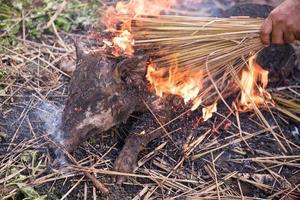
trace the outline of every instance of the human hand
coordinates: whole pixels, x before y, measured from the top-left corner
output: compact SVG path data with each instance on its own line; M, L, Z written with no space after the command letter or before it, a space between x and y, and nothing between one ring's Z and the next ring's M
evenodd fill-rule
M300 0L286 0L272 11L264 22L261 27L261 39L263 44L268 45L272 42L272 43L277 44L290 43L296 40L300 40Z

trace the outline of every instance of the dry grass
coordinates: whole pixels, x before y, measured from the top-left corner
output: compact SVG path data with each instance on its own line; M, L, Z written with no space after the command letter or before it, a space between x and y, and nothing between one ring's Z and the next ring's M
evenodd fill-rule
M276 106L275 106L277 110L285 114L286 116L291 118L295 120L300 123L300 103L299 98L300 100L300 95L299 91L300 87L297 85L294 86L282 87L272 91L272 94L274 99L277 104Z
M61 168L53 162L47 147L51 142L45 132L41 129L39 120L31 115L36 110L41 112L40 102L50 102L54 104L61 104L67 95L67 85L70 75L63 71L60 64L67 58L72 61L74 57L72 44L59 32L56 36L45 36L46 40L41 43L21 39L18 45L10 48L4 47L0 61L1 69L6 68L7 74L1 81L1 85L6 93L1 94L0 135L0 197L13 197L17 195L26 196L32 199L48 195L48 198L59 199L75 198L84 199L95 199L104 198L84 174L88 172L93 174L111 190L108 199L120 199L124 198L133 199L154 199L161 198L178 199L182 198L197 199L298 199L300 192L299 182L300 160L299 143L289 131L293 116L299 117L299 86L293 86L271 90L274 99L280 107L279 112L274 109L257 109L259 117L253 112L245 113L238 113L222 104L219 110L212 119L204 123L199 123L202 113L198 110L191 114L190 109L183 109L174 114L174 118L167 123L154 127L156 131L166 128L166 134L170 137L163 137L153 142L141 155L136 173L126 174L113 171L113 162L119 149L114 131L109 134L102 134L79 147L77 151L73 154L76 164L69 163L66 167ZM129 175L129 179L124 186L116 186L110 177L117 175ZM281 115L282 111L289 116ZM186 133L183 128L188 129Z
M297 177L299 177L299 145L286 131L280 132L286 126L281 120L286 117L276 114L275 118L278 122L268 128L253 114L239 114L222 106L225 110L219 111L212 120L204 124L195 124L201 113L195 111L192 117L188 109L176 114L174 118L167 123L157 127L156 131L168 126L174 127L177 123L187 126L195 125L196 129L191 127L188 136L178 139L177 136L186 134L179 128L166 131L169 136L155 141L150 148L143 153L139 161L139 167L134 174L123 174L112 170L114 158L112 152L116 152L116 143L110 143L104 139L100 143L96 142L102 148L96 150L95 142L80 147L78 152L74 154L76 158L77 165L70 164L63 169L53 165L45 145L49 140L36 129L34 119L29 117L30 110L35 109L38 103L44 101L61 102L67 95L64 86L69 76L59 69L58 61L70 55L71 51L63 48L55 38L49 37L55 43L49 44L43 44L27 41L14 48L6 49L6 54L2 58L2 66L10 69L7 77L2 83L5 87L6 94L1 97L2 113L12 113L16 108L21 108L21 113L14 123L19 126L13 134L6 139L8 143L2 148L0 173L1 177L1 185L9 189L1 192L1 196L14 196L32 189L42 196L44 187L61 198L73 197L74 192L83 198L99 198L101 195L89 180L85 178L84 172L92 173L110 189L110 198L117 198L112 193L118 194L119 190L109 177L119 175L127 175L131 178L125 184L125 188L136 188L133 194L130 189L126 194L131 197L137 199L142 195L146 200L160 197L200 199L255 199L254 195L262 192L269 198L280 198L286 196L296 199L299 194L299 187ZM26 139L20 143L24 135L22 128L26 124L31 124L33 128L27 130L33 139ZM278 144L270 134L271 129L277 135L278 139L289 152L285 153L278 148ZM65 188L62 195L57 194L59 186ZM100 136L111 140L114 134ZM30 159L25 162L22 160L25 153ZM23 184L19 187L15 184L16 180ZM268 123L273 120L269 117L265 117ZM27 176L21 182L19 176ZM178 141L184 141L183 145L178 145ZM248 191L261 191L254 194ZM69 43L65 43L66 46L71 47ZM80 159L81 154L86 156ZM261 111L264 115L269 113ZM298 89L291 87L294 91Z
M247 67L254 68L254 66L247 63L250 57L255 54L263 48L260 38L260 26L264 19L243 17L225 18L199 17L169 15L151 16L137 16L133 17L120 15L119 19L123 24L120 29L120 33L125 30L129 30L133 36L135 49L139 50L143 49L150 57L154 69L149 68L147 75L148 79L155 89L157 94L174 94L179 95L185 98L188 93L195 93L195 88L187 90L185 86L193 82L195 87L201 90L196 90L197 94L184 101L192 100L196 105L199 98L207 105L207 102L222 100L230 111L234 112L224 98L224 94L230 82L236 83L242 92L244 89L240 81L241 71ZM279 135L272 129L270 124L264 116L259 107L253 96L249 96L251 106L263 127L269 130L284 152L288 152L279 138ZM285 112L277 103L275 107L282 112L297 120L297 116L287 110ZM264 107L270 110L273 105L265 103ZM278 126L279 124L271 113L273 119ZM253 90L259 90L258 83ZM219 95L216 100L212 100L215 95ZM186 92L181 94L181 89ZM282 130L280 129L281 136L283 136ZM174 93L173 90L177 91L177 87L179 91Z

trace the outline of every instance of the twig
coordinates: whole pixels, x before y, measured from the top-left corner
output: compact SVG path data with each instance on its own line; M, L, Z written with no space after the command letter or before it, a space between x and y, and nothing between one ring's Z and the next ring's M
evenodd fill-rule
M82 171L87 178L91 180L95 187L104 194L108 194L109 192L109 190L105 187L106 186L99 181L98 181L96 177L92 175L88 172L86 171ZM63 152L70 160L75 166L79 168L82 167L72 155L58 144L51 140L50 138L46 137L49 141Z
M90 174L89 172L83 171L84 175L89 179L90 179L95 187L104 194L108 194L109 192L109 191L105 186L104 184L103 184L98 180L97 179L94 175ZM63 152L72 162L72 163L78 167L80 167L79 163L78 163L74 157L65 150L63 148Z
M80 179L79 179L75 185L60 199L62 200L64 199L77 187L79 183L83 180L84 176Z

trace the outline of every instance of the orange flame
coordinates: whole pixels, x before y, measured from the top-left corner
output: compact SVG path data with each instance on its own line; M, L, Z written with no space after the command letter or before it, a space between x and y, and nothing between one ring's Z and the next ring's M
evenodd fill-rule
M255 62L256 58L256 56L252 56L249 60L249 64L247 68L242 71L241 80L241 90L242 88L240 102L238 103L240 112L241 111L245 111L250 110L254 108L254 102L256 106L257 106L266 104L267 100L271 100L271 96L265 89L268 83L268 74L269 72L263 69L260 65Z
M217 102L216 102L211 105L203 108L202 110L203 116L203 120L206 121L212 117L213 113L217 112Z
M168 11L172 6L176 4L176 0L131 0L128 2L118 2L115 7L108 7L103 15L101 20L104 25L106 25L106 28L110 30L115 29L116 25L120 22L125 23L123 22L127 21L127 30L128 28L128 21L130 21L138 16L145 15L158 15L163 11Z
M170 9L176 2L176 0L131 0L128 2L118 2L115 7L109 7L104 14L101 21L106 26L107 30L112 31L117 33L118 32L117 36L113 38L111 42L113 46L115 51L112 53L117 56L123 54L131 56L134 52L133 48L134 42L134 36L130 33L131 29L131 21L135 18L142 15L159 15L162 11L166 11ZM117 28L119 31L116 32Z
M141 15L157 15L161 13L161 11L170 9L172 5L176 4L176 0L132 0L127 3L121 2L117 3L116 8L117 13L120 14L129 15L133 17L135 17Z
M187 71L183 71L179 69L176 62L169 67L158 67L154 62L148 65L146 77L147 79L153 87L157 95L162 97L165 94L177 95L183 98L185 103L191 103L192 105L191 109L192 111L198 108L202 102L202 93L204 77L202 71L195 72ZM254 106L259 106L266 105L266 103L272 103L271 95L265 90L268 83L268 72L255 62L255 55L249 59L249 66L242 71L240 83L241 87L241 95L239 103L236 104L239 111L245 111L254 109ZM217 111L217 101L215 103L202 109L203 117L204 121L205 121L212 117L212 114ZM176 61L176 57L172 60Z
M193 104L192 110L195 110L201 103L201 99L198 95L202 87L201 79L203 74L202 71L195 73L186 73L178 71L177 64L171 67L163 68L158 68L154 63L150 63L152 64L148 65L146 77L147 79L154 88L157 95L159 96L163 96L163 94L168 94L177 95L183 98L185 103L192 102Z
M157 95L159 96L163 96L163 94L170 94L179 96L183 98L185 104L192 103L191 111L195 111L200 105L202 101L201 95L199 94L202 88L203 83L200 81L203 79L203 75L202 71L194 73L188 72L180 72L176 64L169 68L159 68L152 62L148 67L146 77L150 83L154 88ZM202 109L203 117L204 121L206 121L212 117L213 113L217 111L217 101L215 103Z
M103 14L102 22L106 25L107 29L114 32L115 36L111 41L107 41L104 43L114 48L113 54L117 56L124 54L131 56L134 52L134 36L131 31L132 20L143 15L159 15L163 11L168 11L176 2L176 0L131 0L128 2L118 2L115 7L111 7ZM163 94L168 94L177 95L183 98L184 102L192 104L191 110L197 109L200 105L202 101L201 94L199 94L203 88L204 78L203 71L184 71L179 69L176 63L170 66L163 67L159 66L152 62L148 67L146 77L158 96L163 96ZM264 105L267 100L271 100L271 96L265 89L268 83L268 71L262 69L255 61L255 55L249 59L249 65L241 74L241 89L242 89L240 101L237 105L238 105L240 111L245 111L254 108L254 105ZM203 109L203 119L207 121L217 109L217 103L215 103ZM171 60L176 60L176 58Z
M131 34L128 30L124 30L120 35L113 38L113 42L114 50L113 54L116 56L120 56L123 51L126 55L133 55L134 51L133 47L134 43L134 42L133 38Z

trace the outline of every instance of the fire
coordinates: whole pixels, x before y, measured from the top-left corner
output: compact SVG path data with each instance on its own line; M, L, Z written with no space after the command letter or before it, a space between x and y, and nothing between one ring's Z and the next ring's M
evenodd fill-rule
M202 102L201 90L203 89L203 71L193 72L187 72L179 70L176 62L170 67L158 67L154 62L148 65L146 77L149 82L154 89L157 95L161 97L165 94L181 96L186 104L191 103L192 105L191 109L192 111L198 108ZM243 69L240 79L241 91L241 96L239 101L236 106L239 111L245 111L254 109L254 105L258 106L262 106L272 102L271 96L265 89L268 83L268 72L255 62L256 57L252 56L249 60L248 68ZM202 109L203 117L204 121L205 121L212 117L213 113L217 111L217 102L213 103L213 104Z
M163 96L163 94L169 94L176 95L182 97L186 104L192 102L193 105L192 110L195 110L201 103L201 99L198 95L202 87L202 83L201 80L203 75L202 71L194 73L188 73L190 72L185 73L179 71L177 65L170 67L163 68L159 68L152 62L148 67L146 77L155 90L156 94L159 96Z
M116 35L111 42L106 41L106 44L111 43L114 49L113 55L117 56L123 54L131 56L134 52L133 46L134 44L134 38L131 32L131 21L135 18L142 15L159 15L162 11L166 11L170 9L176 2L176 0L131 0L128 2L118 2L115 7L109 7L104 14L101 21L106 26L107 30L116 33Z
M176 4L176 0L132 0L127 3L122 2L118 2L116 6L116 11L118 14L129 15L133 17L135 17L141 15L157 15L161 13L161 11L170 9L172 5Z
M203 84L201 80L203 79L203 75L202 71L194 73L186 72L188 73L180 72L178 69L177 64L169 68L159 68L152 62L148 67L146 78L154 88L157 95L162 97L164 93L165 94L177 95L183 98L185 104L191 103L192 105L191 110L193 111L197 109L200 105L202 103L202 99L200 93ZM217 111L217 102L213 103L213 104L206 107L202 109L203 117L204 121L206 121L212 117L213 113Z
M125 55L130 56L134 54L134 47L136 34L133 34L134 29L132 21L140 16L150 15L155 16L159 15L164 11L168 11L176 4L176 0L131 0L128 2L118 2L115 7L108 8L103 17L102 20L109 31L113 32L114 37L109 41L104 41L105 44L113 48L113 54L116 56ZM201 92L206 89L202 87L206 84L207 78L201 70L185 71L176 64L176 57L169 60L174 60L174 63L167 66L156 66L164 64L152 63L148 65L146 77L158 96L162 96L165 94L177 95L183 98L184 103L192 105L191 110L197 109L202 104L202 97ZM241 93L240 101L236 104L239 111L246 111L252 109L256 106L265 105L267 100L271 103L271 96L265 89L268 83L268 71L265 70L255 62L255 55L249 59L248 67L243 70L240 77ZM213 113L217 111L217 102L203 109L203 118L205 121L211 117ZM185 66L185 70L190 67Z
M252 110L254 108L254 104L257 106L266 104L266 102L270 102L271 98L271 96L265 89L268 83L268 74L269 72L263 69L260 65L255 62L256 58L256 56L252 56L251 58L250 56L248 67L246 68L242 71L240 83L241 83L241 96L240 101L238 104L239 110L242 111Z
M217 102L216 102L211 105L203 108L202 110L203 116L203 120L206 121L212 117L213 113L217 112Z
M113 38L113 44L114 50L113 54L116 56L120 56L123 51L126 55L133 55L134 51L133 47L134 43L133 37L129 31L128 30L124 30L120 35Z

